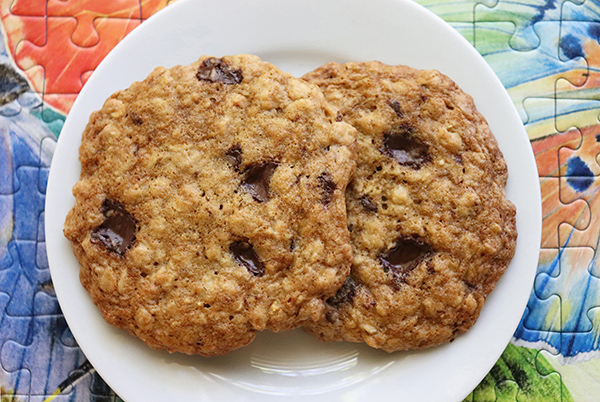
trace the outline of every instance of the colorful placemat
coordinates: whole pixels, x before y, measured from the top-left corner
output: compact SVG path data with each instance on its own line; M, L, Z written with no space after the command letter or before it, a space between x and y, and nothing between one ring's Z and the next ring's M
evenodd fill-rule
M600 238L600 199L595 198L600 187L600 6L599 0L419 0L421 4L442 17L471 42L493 68L511 96L527 130L537 161L543 200L543 238L538 271L530 299L515 335L496 365L466 400L474 402L503 401L600 401L600 263L596 252ZM65 118L82 86L101 60L126 35L146 19L168 5L169 0L0 0L0 281L0 401L115 401L120 400L96 373L78 347L63 318L54 293L46 257L44 227L45 192L51 158Z

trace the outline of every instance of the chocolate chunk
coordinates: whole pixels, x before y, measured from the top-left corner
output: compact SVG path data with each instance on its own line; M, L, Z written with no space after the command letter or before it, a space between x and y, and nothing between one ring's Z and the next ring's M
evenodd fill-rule
M107 199L102 203L101 211L105 218L104 222L93 230L91 236L91 242L95 244L99 244L105 247L109 251L113 252L123 257L127 250L136 242L137 220L118 202Z
M336 122L341 122L343 121L343 117L341 113L338 111L336 115Z
M336 185L330 173L324 172L318 177L319 181L319 185L321 190L321 201L324 205L328 205L331 201L335 190L336 189Z
M411 238L400 238L393 248L379 255L379 259L385 271L391 272L394 278L396 285L400 285L405 282L407 276L432 252L431 246L417 239Z
M246 172L245 178L241 186L258 202L267 202L270 198L269 189L270 179L278 165L276 162L265 162L264 163L254 164L249 166Z
M239 170L242 160L242 152L240 144L236 144L232 146L226 151L226 154L229 158L233 166L236 171Z
M209 58L204 60L200 66L196 75L197 79L212 82L220 82L227 85L238 84L242 82L243 78L241 69L233 69L220 58Z
M414 128L406 124L402 124L384 135L384 149L381 151L396 160L399 164L409 166L415 169L419 169L425 163L429 162L431 159L427 145L420 142L414 135Z
M378 208L369 195L366 194L360 197L360 201L363 207L367 210L373 212L377 212Z
M134 124L137 125L141 125L143 124L143 120L139 115L134 112L130 112L129 115L129 116Z
M249 272L255 276L263 276L265 272L265 267L258 257L251 244L244 240L230 244L229 248L235 259L239 263L245 266Z
M399 118L401 118L404 116L400 103L396 100L390 101L390 103L391 107Z
M333 307L339 306L343 304L350 303L353 299L356 293L357 284L351 276L348 276L345 281L341 288L331 297L326 300L326 303Z

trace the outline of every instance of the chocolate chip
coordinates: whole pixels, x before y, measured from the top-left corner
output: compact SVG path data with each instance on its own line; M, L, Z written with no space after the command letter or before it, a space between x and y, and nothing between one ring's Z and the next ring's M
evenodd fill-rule
M143 120L139 115L134 112L130 112L129 115L129 116L134 124L137 125L141 125L143 124Z
M319 181L319 185L321 190L321 201L324 205L328 205L331 201L333 197L334 192L336 188L336 185L330 173L324 172L318 177Z
M384 146L383 153L395 159L399 164L409 166L415 169L419 169L425 163L429 162L431 159L427 145L420 142L414 135L414 128L406 124L402 124L384 135Z
M343 117L341 113L338 111L336 115L336 122L341 122L343 121Z
M255 276L263 276L265 272L265 267L258 257L252 246L249 242L242 240L230 244L229 248L235 259L239 263L245 266L249 272Z
M107 199L102 203L101 211L105 218L104 222L93 230L91 236L91 242L95 244L99 244L105 247L109 251L116 253L120 256L124 256L126 252L136 242L137 222L131 214L127 212L121 203Z
M331 297L326 300L326 303L333 307L339 306L343 304L350 303L353 299L356 293L357 284L354 279L350 276L348 276L345 281L341 288Z
M212 82L220 82L227 85L238 84L242 82L243 78L241 69L233 69L220 58L209 58L204 60L200 66L196 75L197 79Z
M379 255L379 259L384 269L385 270L392 273L395 282L398 286L405 282L406 278L432 251L431 247L427 244L417 239L411 238L402 238L397 241L395 246L391 249Z
M401 118L404 116L400 103L396 100L390 101L390 103L391 107L399 118Z
M232 165L236 171L239 170L242 160L242 152L240 144L236 144L232 146L226 151L226 154L229 158L231 162Z
M267 202L270 198L269 189L270 179L278 165L276 162L264 162L263 163L255 164L249 166L246 172L245 178L241 186L258 202Z
M360 201L363 207L367 210L373 212L377 212L378 208L369 195L365 194L366 195L361 196Z

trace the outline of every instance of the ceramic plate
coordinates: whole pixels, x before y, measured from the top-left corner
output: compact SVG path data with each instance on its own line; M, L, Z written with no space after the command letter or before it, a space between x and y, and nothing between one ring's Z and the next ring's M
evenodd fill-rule
M505 90L488 65L466 40L439 18L415 3L407 0L219 0L180 0L146 21L118 45L94 72L74 104L59 138L51 169L46 202L46 238L51 272L59 302L73 334L87 357L107 383L126 401L278 401L283 399L293 401L337 401L392 400L421 401L460 401L473 389L498 359L517 326L526 305L536 270L541 234L541 209L539 183L533 154L522 124ZM152 350L124 331L114 329L105 322L78 281L79 266L61 232L65 217L74 202L71 191L79 175L78 149L81 134L91 112L99 108L111 93L143 78L155 67L190 63L205 54L218 56L251 52L293 74L300 75L328 61L336 62L378 60L391 64L405 64L418 68L435 68L448 75L473 96L479 109L488 120L507 161L510 177L506 190L509 199L517 205L518 244L514 260L485 305L479 320L471 330L451 343L425 351L389 354L356 344L320 342L299 330L280 334L260 333L254 343L223 357L207 359Z

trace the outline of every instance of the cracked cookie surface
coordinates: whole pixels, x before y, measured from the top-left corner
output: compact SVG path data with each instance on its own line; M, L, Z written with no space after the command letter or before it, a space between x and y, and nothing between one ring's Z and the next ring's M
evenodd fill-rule
M450 341L475 323L485 301L513 257L517 238L515 206L505 198L504 189L508 178L506 164L486 121L476 109L471 97L463 92L451 79L436 71L418 70L405 66L391 66L378 62L340 64L329 63L305 75L304 79L318 85L332 104L340 109L342 119L357 128L357 171L346 192L349 225L354 256L351 273L340 290L328 300L325 317L316 323L307 323L306 328L323 340L363 342L389 352L429 347Z
M326 302L343 283L349 271L351 256L344 198L345 190L355 167L355 130L348 124L336 121L337 110L327 103L317 87L293 77L252 55L204 57L191 65L156 69L146 79L112 95L99 111L92 113L80 145L81 178L72 190L77 202L66 218L64 230L81 265L80 280L107 321L118 328L125 328L153 348L208 356L224 354L251 342L258 330L285 330L322 316Z

